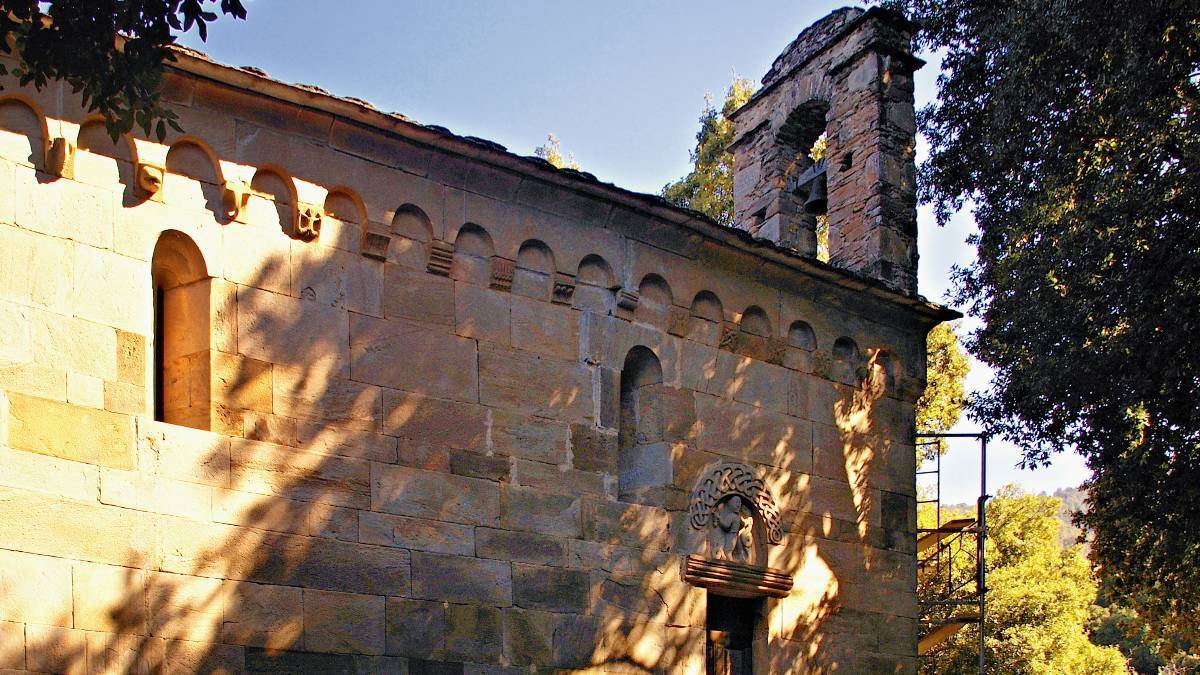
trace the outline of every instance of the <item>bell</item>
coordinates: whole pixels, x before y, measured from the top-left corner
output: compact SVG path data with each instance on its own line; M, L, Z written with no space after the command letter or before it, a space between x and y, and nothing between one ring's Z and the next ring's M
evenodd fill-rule
M805 212L812 215L821 215L826 213L828 205L827 188L827 177L826 173L822 171L815 176L811 182L808 195L804 205Z

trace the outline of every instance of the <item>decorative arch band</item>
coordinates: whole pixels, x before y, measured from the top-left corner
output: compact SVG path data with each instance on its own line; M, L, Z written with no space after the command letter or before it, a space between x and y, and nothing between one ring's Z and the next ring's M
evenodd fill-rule
M715 507L729 496L737 495L748 501L762 521L768 542L772 544L779 544L783 537L779 513L773 497L761 479L757 477L750 466L739 463L724 462L715 465L700 478L692 495L689 506L690 520L693 527L702 528L709 526L713 520Z

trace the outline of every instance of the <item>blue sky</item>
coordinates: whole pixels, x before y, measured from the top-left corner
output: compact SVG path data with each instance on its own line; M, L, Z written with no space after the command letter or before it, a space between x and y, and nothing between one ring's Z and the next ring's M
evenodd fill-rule
M277 79L320 86L336 94L364 99L382 110L400 112L419 121L495 141L520 154L529 154L553 132L586 171L627 188L653 193L686 172L706 91L719 98L736 74L758 81L778 53L807 25L847 2L660 0L614 3L531 0L408 2L383 1L245 0L250 15L245 22L222 19L212 26L207 44L191 34L182 41L228 64L258 66ZM974 252L963 242L973 228L969 213L960 214L947 228L936 227L927 208L920 211L920 291L933 300L944 300L952 264L969 264ZM1013 481L1034 492L1076 485L1087 475L1080 457L1060 454L1053 467L1030 472L1017 469L1018 450L1005 444L993 444L988 468L991 488ZM977 493L978 454L964 445L949 452L942 465L947 474L962 477L942 487L947 501L972 501ZM917 74L918 104L936 96L936 61ZM991 373L976 363L967 385L976 391L987 387ZM968 420L960 430L974 429Z

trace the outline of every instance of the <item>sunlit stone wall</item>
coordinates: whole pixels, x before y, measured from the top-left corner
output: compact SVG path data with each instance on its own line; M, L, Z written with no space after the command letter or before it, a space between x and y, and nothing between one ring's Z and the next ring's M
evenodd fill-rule
M848 276L769 257L764 248L588 180L401 121L370 126L368 108L182 55L167 94L186 131L158 143L139 134L112 142L63 87L37 93L5 80L0 110L0 669L58 672L224 671L486 673L558 668L596 672L705 672L706 591L682 581L683 556L702 552L704 536L688 523L688 497L705 468L723 460L748 464L775 498L784 535L758 562L793 575L791 595L761 601L754 631L756 669L770 673L915 671L916 641L913 402L923 386L924 335L935 315ZM634 350L648 370L622 401L622 372ZM279 100L282 89L311 104Z

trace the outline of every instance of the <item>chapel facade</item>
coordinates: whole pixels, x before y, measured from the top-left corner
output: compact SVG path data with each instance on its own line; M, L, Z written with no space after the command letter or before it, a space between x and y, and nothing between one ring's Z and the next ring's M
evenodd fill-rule
M926 332L954 314L917 295L912 24L885 10L842 9L808 28L777 59L757 95L735 115L735 228L476 139L179 49L167 72L165 98L185 129L162 142L137 133L114 140L62 84L37 91L5 79L0 107L0 669L35 672L758 673L916 673L917 638L914 405L924 388ZM829 261L817 259L816 228L820 216L829 222Z

